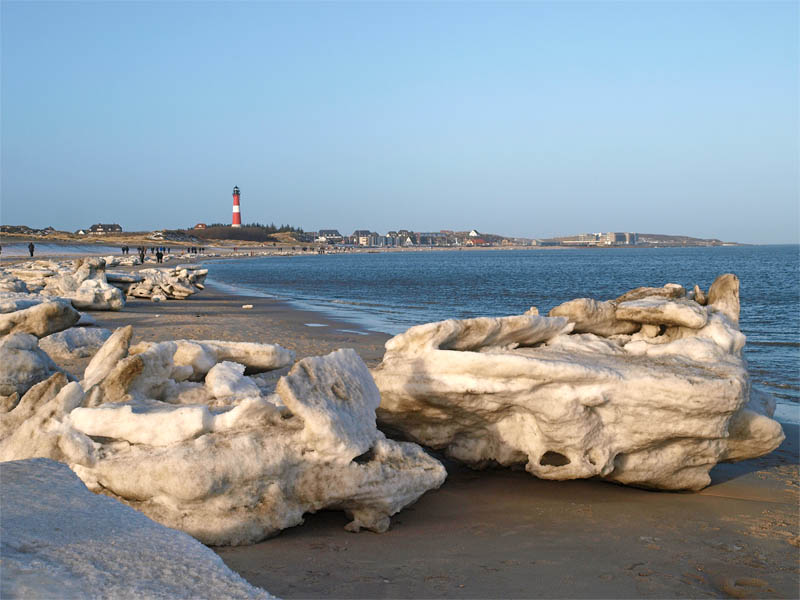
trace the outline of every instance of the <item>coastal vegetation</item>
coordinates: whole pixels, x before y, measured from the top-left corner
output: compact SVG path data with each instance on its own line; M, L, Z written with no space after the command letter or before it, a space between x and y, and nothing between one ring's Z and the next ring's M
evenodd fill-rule
M264 225L256 222L233 228L230 224L215 223L203 228L197 228L183 231L188 235L193 235L204 240L231 240L255 242L275 242L284 241L285 236L275 236L279 233L298 234L303 234L302 228L292 226L288 224L277 226L273 223L269 225ZM293 234L291 238L297 238Z

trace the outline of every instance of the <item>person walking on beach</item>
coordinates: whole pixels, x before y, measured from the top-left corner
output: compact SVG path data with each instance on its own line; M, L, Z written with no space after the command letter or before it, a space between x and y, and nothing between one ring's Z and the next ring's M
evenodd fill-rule
M162 253L161 249L158 249L156 253L156 259L157 263L163 263L163 251Z
M33 242L30 242L28 246L29 254L30 252L30 257L32 257L34 256L35 244L34 246Z
M145 260L146 248L142 246L138 248L139 256L141 265L142 264L144 264Z

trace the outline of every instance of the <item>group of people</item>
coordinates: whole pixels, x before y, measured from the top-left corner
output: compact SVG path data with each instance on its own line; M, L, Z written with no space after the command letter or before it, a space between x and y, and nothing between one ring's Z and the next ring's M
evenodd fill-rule
M157 263L163 263L163 258L165 253L169 254L172 250L168 247L149 247L150 253L155 255ZM137 248L141 264L144 264L145 258L148 248L144 246L141 246ZM123 254L129 254L129 247L123 245L122 250Z
M155 254L160 251L162 254L169 254L171 249L168 247L150 247L149 249L151 254ZM121 247L122 254L129 254L130 247L126 245ZM146 254L147 248L142 246L137 248L138 254Z
M170 253L170 247L149 247L150 253L155 255L157 263L163 263L163 257L165 253ZM144 264L146 253L147 255L148 248L144 246L137 247L137 250L141 264ZM121 248L122 254L129 254L130 249L129 246L122 246Z
M157 263L163 263L163 258L165 254L171 254L171 247L150 247L149 249L151 254L155 255ZM148 248L144 246L137 247L141 265L144 263ZM205 247L189 247L186 252L195 254L205 252ZM32 258L34 256L35 246L33 242L28 243L28 250ZM130 247L125 245L120 248L123 255L127 255L130 251Z

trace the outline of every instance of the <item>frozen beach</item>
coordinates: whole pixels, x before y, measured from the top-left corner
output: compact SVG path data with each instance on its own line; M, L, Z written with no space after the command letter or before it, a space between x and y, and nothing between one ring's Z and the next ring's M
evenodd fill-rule
M798 451L798 426L784 423L787 439L777 451L759 459L717 466L712 472L712 485L698 493L651 492L598 481L546 482L512 470L473 471L447 460L448 478L442 488L428 493L392 520L392 527L384 534L344 532L346 517L337 511L305 516L305 523L257 545L215 549L228 566L252 583L282 598L529 597L674 597L679 596L746 597L793 597L798 584ZM96 313L99 324L110 328L132 322L137 339L155 341L183 337L201 339L259 340L279 343L297 352L298 358L345 346L355 348L370 367L381 359L386 335L360 330L349 322L299 310L274 299L231 295L210 287L188 301L160 304L132 300L122 313ZM242 310L242 304L252 304L254 309Z
M798 437L796 425L783 424L787 438L777 450L761 458L714 467L710 486L697 493L651 492L595 480L557 482L537 479L524 472L505 469L473 471L435 452L448 470L448 479L440 489L429 492L393 518L387 532L351 534L343 529L348 519L341 511L322 511L304 516L305 523L255 545L213 548L226 564L250 583L284 598L463 597L663 597L708 595L714 597L792 597L798 581ZM354 348L368 366L376 368L384 355L384 344L390 337L322 313L305 311L269 297L235 295L211 285L186 300L156 302L130 297L122 311L90 312L99 327L112 330L125 325L133 325L133 344L163 342L178 339L210 339L278 344L296 353L297 358L322 355L343 347ZM80 378L90 358L75 356L58 362Z

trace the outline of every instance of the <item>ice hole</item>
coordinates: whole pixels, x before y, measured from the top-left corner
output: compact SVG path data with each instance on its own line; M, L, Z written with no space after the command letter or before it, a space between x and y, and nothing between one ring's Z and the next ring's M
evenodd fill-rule
M362 454L353 458L353 462L360 464L364 464L372 461L375 457L374 448L371 448Z
M547 451L540 459L540 466L553 466L560 467L571 463L570 459L564 455L560 453L552 451Z

